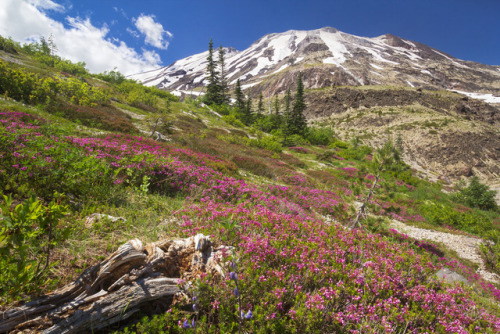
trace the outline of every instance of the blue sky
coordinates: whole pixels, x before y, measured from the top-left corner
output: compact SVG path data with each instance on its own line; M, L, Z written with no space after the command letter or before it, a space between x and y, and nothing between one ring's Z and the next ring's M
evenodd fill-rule
M120 71L129 74L169 64L176 60L206 50L209 38L213 38L215 45L232 46L241 51L265 34L293 29L308 30L331 26L344 32L361 36L373 37L388 33L429 45L461 59L475 61L493 65L500 65L500 0L333 0L329 1L309 0L298 1L256 0L251 1L233 0L148 0L136 1L114 0L0 0L0 34L21 41L35 39L39 36L53 34L61 56L77 61L85 61L91 71L98 72L117 67Z

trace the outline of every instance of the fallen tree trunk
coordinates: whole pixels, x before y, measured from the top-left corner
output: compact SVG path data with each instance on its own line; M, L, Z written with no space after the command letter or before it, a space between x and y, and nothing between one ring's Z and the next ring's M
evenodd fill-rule
M74 282L48 295L27 303L23 306L5 311L0 316L0 333L9 332L14 330L33 331L47 333L78 333L103 329L126 319L142 309L161 305L168 307L171 303L175 294L180 292L177 282L179 278L190 279L200 272L210 272L223 274L220 266L214 261L214 257L223 252L225 248L214 249L209 238L199 233L194 237L176 240L165 240L143 246L141 241L137 239L128 241L101 263L89 268Z

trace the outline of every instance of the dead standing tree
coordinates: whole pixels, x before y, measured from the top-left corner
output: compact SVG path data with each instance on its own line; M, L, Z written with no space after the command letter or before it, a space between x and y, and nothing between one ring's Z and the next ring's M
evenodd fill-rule
M372 160L375 171L375 177L369 191L357 212L356 217L351 227L352 228L361 227L361 219L366 216L366 208L376 189L382 173L387 167L391 165L395 162L399 160L399 154L397 150L394 146L391 141L388 141L375 153Z

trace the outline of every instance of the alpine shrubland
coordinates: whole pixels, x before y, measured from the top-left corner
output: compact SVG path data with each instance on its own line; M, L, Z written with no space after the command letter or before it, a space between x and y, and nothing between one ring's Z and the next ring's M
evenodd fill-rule
M114 71L96 75L86 72L67 73L57 66L59 60L42 46L27 51L10 40L2 39L0 55L18 59L17 64L0 60L0 188L2 192L0 219L0 296L2 312L74 280L86 268L103 259L130 238L153 242L163 238L183 238L202 233L229 249L221 263L231 263L222 277L199 272L185 296L108 328L109 332L162 332L331 333L391 332L400 333L494 333L500 331L500 290L474 273L474 269L440 246L410 238L387 228L392 219L408 224L489 239L497 244L485 245L484 254L491 269L499 272L500 215L497 207L489 204L491 193L474 180L455 194L442 193L442 184L422 180L400 159L381 160L384 150L364 145L358 137L345 142L336 137L335 128L285 127L287 114L297 113L303 106L289 94L283 105L277 100L274 114L251 114L243 96L236 96L236 106L223 103L207 106L198 99L181 102L173 94L137 84ZM471 285L441 281L434 274L444 266L464 275ZM87 217L95 212L123 218L88 223ZM358 203L365 200L365 214L358 217L360 228L350 229L357 216ZM152 139L151 128L162 134ZM397 144L385 150L397 151Z

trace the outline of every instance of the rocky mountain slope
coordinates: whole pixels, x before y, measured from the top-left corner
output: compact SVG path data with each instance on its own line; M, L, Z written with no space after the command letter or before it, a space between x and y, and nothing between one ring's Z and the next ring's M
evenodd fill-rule
M265 96L283 93L288 88L293 88L299 71L308 90L306 115L309 120L332 126L343 139L351 139L356 136L376 146L388 138L401 137L406 147L405 160L417 169L423 171L432 179L440 178L450 183L475 174L495 188L500 185L499 155L500 137L498 130L500 123L500 66L492 66L457 59L434 48L389 34L373 38L360 37L344 33L333 28L324 28L311 31L288 31L264 36L244 51L226 48L227 77L232 85L239 78L247 94L254 97L263 92ZM178 61L164 68L134 76L145 84L173 91L179 94L200 93L204 86L207 51Z
M485 98L492 102L500 103L500 66L492 66L457 59L452 56L423 44L407 40L388 34L373 38L354 36L329 27L316 30L304 31L291 30L286 32L266 35L255 42L246 50L240 51L230 48L226 48L226 66L229 83L234 84L238 78L253 96L262 91L273 93L282 92L293 84L298 70L302 71L306 88L316 88L343 85L391 85L439 89L456 90L469 94L480 94L473 97ZM189 92L205 85L205 74L207 51L186 58L160 69L131 76L145 84L180 92Z
M496 189L500 186L500 130L500 110L492 105L457 93L445 91L428 91L414 88L396 87L362 86L364 87L342 87L312 90L307 93L308 108L306 113L311 122L323 126L330 126L341 139L348 140L359 138L368 145L379 146L388 139L401 141L404 160L414 168L431 180L440 180L449 185L460 179L476 175Z

